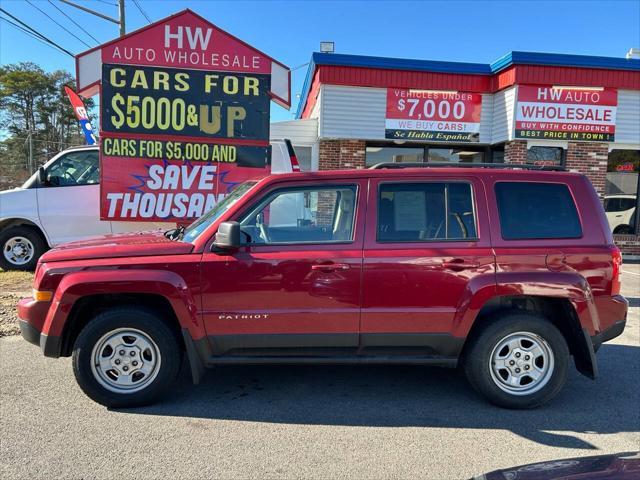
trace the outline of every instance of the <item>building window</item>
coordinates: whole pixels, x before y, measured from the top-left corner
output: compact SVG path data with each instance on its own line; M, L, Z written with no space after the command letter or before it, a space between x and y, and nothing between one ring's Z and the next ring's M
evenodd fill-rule
M607 165L604 205L606 216L613 234L629 234L638 233L637 217L638 207L638 193L640 166L640 150L612 150L609 154Z
M563 165L564 157L564 149L560 147L534 146L527 149L527 164L539 165L558 166Z
M491 147L491 162L494 163L504 163L505 153L505 148L504 144L499 144L501 145L495 145Z
M294 146L294 150L298 161L299 162L301 171L312 171L312 148L304 146Z
M472 147L444 148L428 147L428 161L438 163L483 163L485 155L484 148L480 149L476 149Z
M381 163L405 163L424 162L424 147L404 147L396 146L392 147L380 146L366 146L366 166L369 167Z

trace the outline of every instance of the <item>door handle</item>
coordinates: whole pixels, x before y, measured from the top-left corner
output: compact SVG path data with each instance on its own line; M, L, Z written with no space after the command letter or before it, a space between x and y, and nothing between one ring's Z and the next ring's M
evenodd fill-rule
M448 261L442 261L442 266L447 269L455 270L459 270L479 268L480 264L476 262L467 262L462 259L455 259Z
M346 270L350 269L350 265L343 263L328 263L326 264L315 264L311 266L311 270L314 271L330 272L340 270Z

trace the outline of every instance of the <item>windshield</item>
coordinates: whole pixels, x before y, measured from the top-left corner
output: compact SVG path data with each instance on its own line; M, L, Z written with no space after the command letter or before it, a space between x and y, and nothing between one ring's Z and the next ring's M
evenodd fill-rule
M221 201L210 210L186 228L183 235L182 240L188 242L192 242L205 230L226 212L230 208L250 189L258 182L252 181L243 183L239 185Z

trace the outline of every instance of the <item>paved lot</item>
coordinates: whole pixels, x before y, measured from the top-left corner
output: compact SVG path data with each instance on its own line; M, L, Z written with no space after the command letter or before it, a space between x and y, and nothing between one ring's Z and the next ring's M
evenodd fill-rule
M476 473L513 465L565 457L640 450L640 265L624 265L625 292L634 306L624 335L599 350L600 377L595 383L573 372L563 393L550 405L534 411L505 411L486 404L471 391L461 374L445 370L407 367L229 367L210 372L199 387L191 386L186 370L170 398L156 406L130 411L110 411L88 400L75 384L69 359L47 360L34 348L17 337L0 338L0 478L321 478L467 478Z

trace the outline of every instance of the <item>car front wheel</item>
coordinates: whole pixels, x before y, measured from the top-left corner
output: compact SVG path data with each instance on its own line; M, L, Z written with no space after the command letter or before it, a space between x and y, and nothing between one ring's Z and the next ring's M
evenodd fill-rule
M0 256L0 267L5 270L34 270L39 258L46 250L46 245L43 239L37 231L33 228L22 226L15 226L0 232L0 248L2 248L2 253Z
M156 401L175 380L180 366L181 353L176 337L169 327L154 312L141 308L112 308L94 317L80 333L75 343L73 353L73 368L78 383L84 392L95 401L103 405L116 408L140 406Z
M472 386L494 404L508 408L534 408L547 402L557 395L565 384L568 371L569 351L564 337L556 327L543 317L529 314L512 313L500 317L484 326L472 340L464 360L464 366L467 377Z

